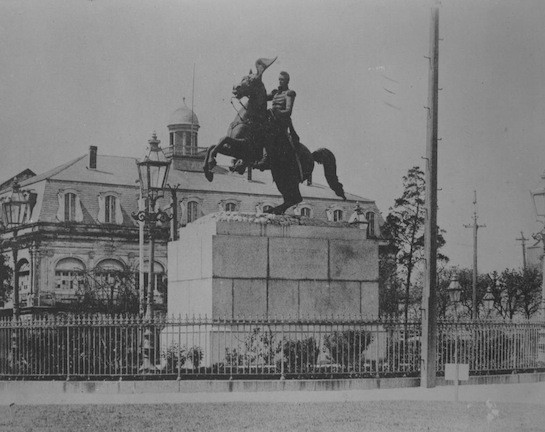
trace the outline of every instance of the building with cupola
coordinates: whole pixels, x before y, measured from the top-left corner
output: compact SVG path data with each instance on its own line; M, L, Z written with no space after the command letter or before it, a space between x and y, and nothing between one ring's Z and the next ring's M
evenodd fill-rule
M3 300L3 313L10 314L15 309L23 315L46 311L53 312L69 310L91 292L98 298L115 303L118 289L134 274L134 288L137 292L142 282L147 286L149 268L147 245L142 247L142 232L139 222L131 216L139 211L140 188L138 184L137 157L110 156L109 149L91 146L86 153L73 160L64 162L52 170L38 174L28 168L12 179L0 179L0 202L7 203L18 189L28 199L19 223L14 225L3 211L0 235L0 249L14 270L13 280L14 290ZM171 221L157 224L153 279L155 283L154 304L156 309L165 310L165 286L168 282L167 261L167 243L181 229L204 215L220 211L237 212L262 212L281 203L282 199L268 171L251 170L243 175L231 172L228 167L215 166L215 182L208 182L202 172L206 148L199 145L198 133L201 126L195 113L184 104L172 113L167 125L169 139L160 144L167 159L171 160L167 188L157 205L175 217ZM342 221L353 219L356 209L366 215L368 237L379 241L382 219L374 201L346 192L347 201L342 201L329 187L318 183L321 167L316 167L315 182L300 184L304 201L286 212L303 217ZM143 148L147 137L142 137Z

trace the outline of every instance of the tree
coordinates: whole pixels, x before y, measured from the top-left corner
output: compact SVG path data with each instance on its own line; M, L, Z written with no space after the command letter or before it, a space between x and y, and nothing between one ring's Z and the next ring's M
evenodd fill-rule
M538 270L526 269L519 270L511 269L506 269L499 275L496 271L489 275L491 291L494 297L494 308L502 318L512 319L519 313L523 314L525 318L529 318L539 310L541 299L541 286L542 276Z
M379 314L381 318L388 318L397 319L399 316L399 306L403 300L402 284L397 275L397 269L396 256L391 244L381 247L379 257Z
M534 314L538 312L541 304L542 288L542 278L543 276L539 270L526 268L521 271L522 276L520 283L520 304L519 309L527 319L531 318Z
M418 167L412 167L403 178L403 193L401 197L395 200L394 204L386 218L386 222L382 230L386 238L390 240L391 247L396 260L397 273L403 285L404 293L404 320L408 322L409 308L411 300L411 294L412 282L416 267L423 260L424 255L425 201L425 180L423 171ZM437 238L437 245L438 249L445 244L444 231L438 229ZM446 262L449 258L438 253L438 259Z
M12 290L11 284L13 271L11 267L7 264L7 260L6 255L0 254L0 302L6 302L9 298L11 294Z
M473 270L466 268L454 270L462 289L460 299L461 315L469 319L472 315L473 305ZM477 304L476 307L476 312L475 316L479 317L479 311L484 308L484 304L483 299L487 291L490 284L490 276L486 274L479 274L477 278L476 295Z
M137 274L135 270L127 266L126 268L119 270L111 270L105 271L99 268L83 273L80 278L81 282L76 293L78 300L71 306L70 311L77 313L101 313L118 314L122 313L136 315L139 310L139 301L137 283Z

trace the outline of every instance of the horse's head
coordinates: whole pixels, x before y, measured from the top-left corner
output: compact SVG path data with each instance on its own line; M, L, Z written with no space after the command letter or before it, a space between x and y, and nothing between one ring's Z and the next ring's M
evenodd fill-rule
M237 85L233 86L233 95L238 99L245 97L250 97L254 95L259 91L264 91L264 86L262 80L262 73L276 60L276 56L274 59L267 59L261 58L256 61L256 74L251 69L248 75L242 78L241 82Z
M263 87L263 83L260 76L253 74L250 70L250 74L242 78L241 82L238 84L233 86L233 95L238 99L245 97L250 97L256 93L259 88Z

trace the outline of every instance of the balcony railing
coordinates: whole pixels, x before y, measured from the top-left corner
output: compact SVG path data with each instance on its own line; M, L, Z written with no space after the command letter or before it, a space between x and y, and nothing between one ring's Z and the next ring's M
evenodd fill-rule
M51 316L39 318L0 319L0 378L41 379L45 378L82 379L95 378L106 379L138 377L143 378L155 377L188 379L202 377L223 379L249 377L272 378L302 378L419 376L421 355L420 346L421 326L419 322L405 323L382 321L369 321L353 318L340 320L296 319L261 320L257 319L229 320L211 320L204 318L142 320L138 318L102 316L88 317L68 317ZM538 362L538 337L544 325L536 323L443 322L438 325L437 356L437 375L443 375L446 363L468 363L471 375L541 370L545 365Z
M184 146L177 148L179 149L176 153L176 155L181 156L204 156L208 148L206 147ZM174 151L173 147L169 147L164 150L166 157L171 157Z

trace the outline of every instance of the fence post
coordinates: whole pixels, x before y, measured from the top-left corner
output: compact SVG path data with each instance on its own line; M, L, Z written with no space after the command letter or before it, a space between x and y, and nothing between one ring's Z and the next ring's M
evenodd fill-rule
M70 378L70 339L71 341L70 334L70 330L69 321L67 318L66 325L66 330L67 328L66 337L66 380L68 381Z
M284 353L284 325L285 321L283 317L281 317L281 338L280 342L281 350L281 362L280 360L281 366L281 375L280 379L283 380L285 379L285 375L284 366L285 362Z
M377 322L376 327L376 331L375 342L376 340L375 347L375 359L376 369L376 373L377 379L379 376L379 326Z
M178 373L177 380L179 381L181 378L181 352L182 348L181 345L181 315L179 315L178 320ZM174 320L174 317L171 318Z

